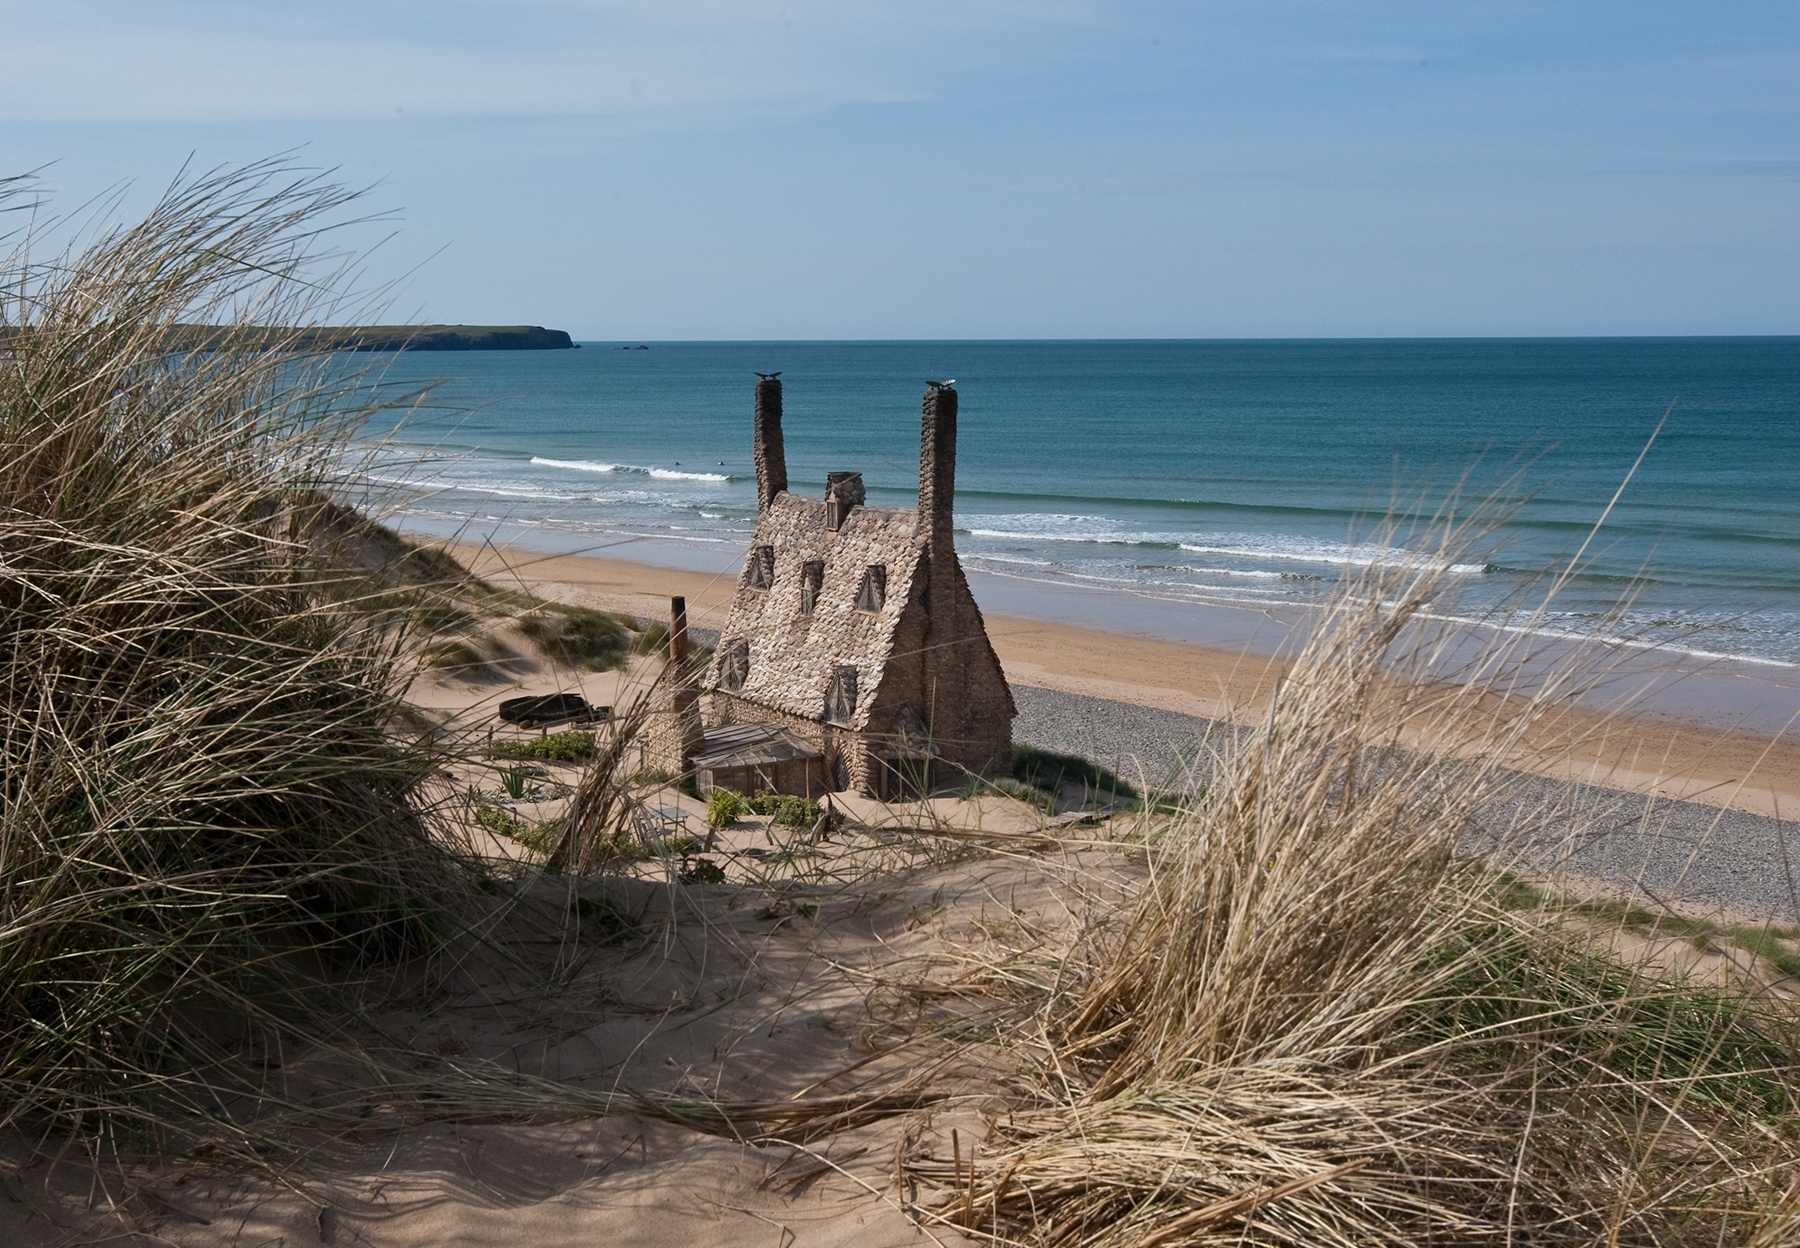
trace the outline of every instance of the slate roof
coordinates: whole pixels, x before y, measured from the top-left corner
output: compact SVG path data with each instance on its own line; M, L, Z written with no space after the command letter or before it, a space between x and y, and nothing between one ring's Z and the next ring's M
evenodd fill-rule
M917 510L856 506L836 533L826 527L826 501L782 491L759 519L749 558L761 547L773 547L775 568L770 589L753 589L741 577L727 627L723 630L709 685L718 689L731 646L742 640L749 645L748 675L741 687L728 693L759 705L816 721L823 721L825 692L841 665L856 668L859 701L847 727L863 732L894 647L902 613L913 594L924 548ZM880 611L872 614L855 607L867 569L874 564L885 568L886 598ZM800 610L804 565L823 563L823 581L811 615Z

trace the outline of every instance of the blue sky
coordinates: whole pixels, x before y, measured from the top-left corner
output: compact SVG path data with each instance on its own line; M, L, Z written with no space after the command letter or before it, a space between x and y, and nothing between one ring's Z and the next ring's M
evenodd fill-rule
M401 279L394 317L547 324L589 339L1398 336L1800 333L1800 6L1789 0L1359 3L1348 0L1194 0L1181 4L999 0L728 3L438 0L283 3L1 0L0 174L40 167L61 208L127 179L140 203L190 156L205 167L305 145L299 159L374 188L367 203L395 210L400 229L369 261L373 279Z

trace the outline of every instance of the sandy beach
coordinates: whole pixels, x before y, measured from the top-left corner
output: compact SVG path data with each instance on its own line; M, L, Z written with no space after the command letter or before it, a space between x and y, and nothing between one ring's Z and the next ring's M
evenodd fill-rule
M1784 686L1760 686L1736 675L1730 680L1716 677L1697 697L1652 699L1626 715L1606 715L1578 708L1564 712L1511 762L1533 774L1779 818L1800 808L1800 742L1742 728L1742 711L1725 699L1733 688L1777 702L1790 693ZM984 611L989 634L1010 682L1203 718L1244 722L1265 706L1281 664L1270 654L1276 632L1261 614L1210 609L1206 627L1233 643L1223 647L1165 640L1124 631L1141 603L1127 595L1110 595L1122 627L1117 633L1049 619ZM670 595L685 596L692 625L716 629L724 624L737 572L712 574L612 558L453 544L451 552L485 579L552 599L655 619L666 617ZM1706 685L1704 673L1675 688ZM1143 609L1165 613L1172 604L1158 602Z

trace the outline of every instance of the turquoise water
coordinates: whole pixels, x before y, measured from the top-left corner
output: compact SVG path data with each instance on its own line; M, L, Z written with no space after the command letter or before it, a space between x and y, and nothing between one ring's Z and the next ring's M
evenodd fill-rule
M1459 614L1505 601L1576 554L1665 414L1669 420L1586 553L1546 629L1577 631L1629 595L1622 633L1679 652L1800 665L1800 338L1696 339L834 343L652 343L647 351L593 343L578 351L399 355L382 361L390 383L443 379L431 407L370 433L387 439L374 476L402 490L398 518L410 528L511 540L549 550L593 549L660 562L685 549L724 567L746 540L755 514L749 439L754 371L783 370L790 488L818 492L829 470L863 471L872 504L912 505L916 491L919 400L925 378L956 379L959 394L958 545L969 568L1041 582L1127 589L1171 599L1279 608L1306 606L1346 568L1369 559L1371 518L1430 510L1457 484L1474 497L1502 488L1518 504L1494 541L1453 575Z

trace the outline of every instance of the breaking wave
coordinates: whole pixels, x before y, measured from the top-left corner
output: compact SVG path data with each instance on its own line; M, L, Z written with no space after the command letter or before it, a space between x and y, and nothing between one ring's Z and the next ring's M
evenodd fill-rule
M733 478L727 474L693 472L618 463L605 463L585 460L571 461L533 456L529 462L535 465L597 473L636 474L660 480L676 480L729 483Z

